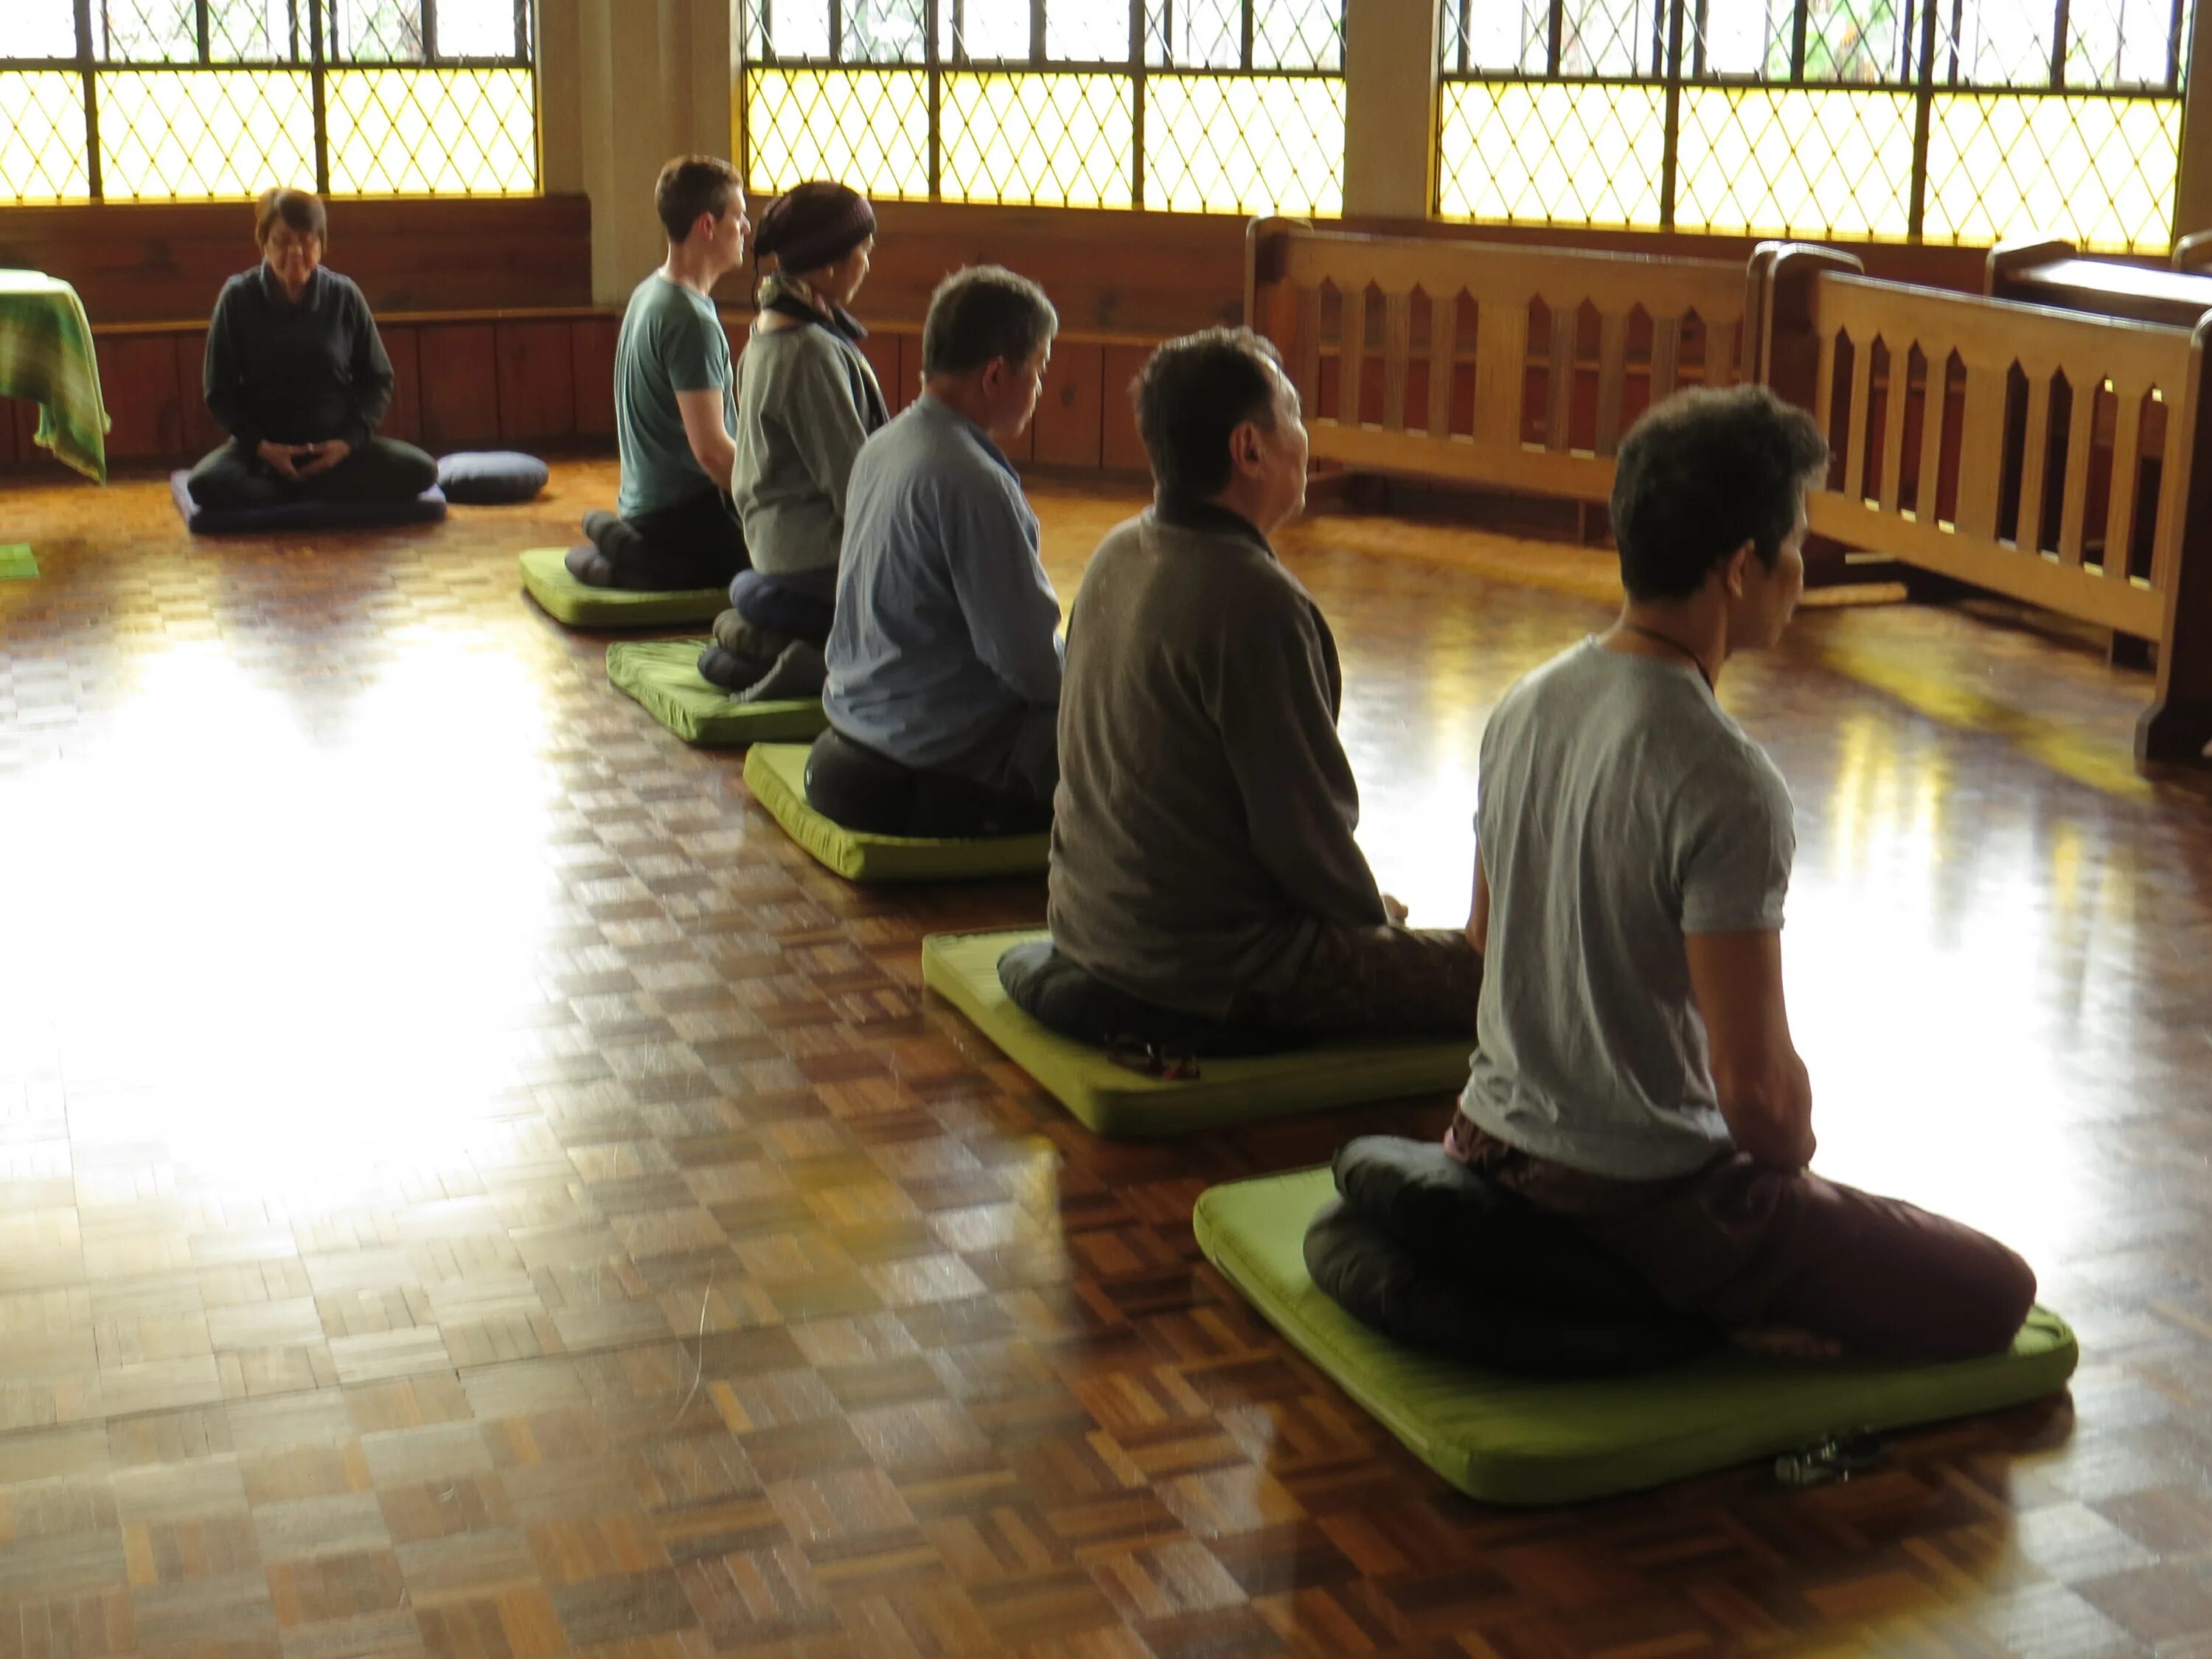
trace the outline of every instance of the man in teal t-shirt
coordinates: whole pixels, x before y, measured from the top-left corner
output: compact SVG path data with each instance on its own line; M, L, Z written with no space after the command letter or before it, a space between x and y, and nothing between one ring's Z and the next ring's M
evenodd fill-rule
M656 182L655 207L669 239L665 262L632 291L617 340L614 388L622 477L617 514L594 511L582 520L592 545L571 550L568 568L587 585L635 590L690 589L726 586L749 562L730 494L736 413L731 349L710 293L717 280L743 263L750 226L739 179L727 161L694 155L667 162Z

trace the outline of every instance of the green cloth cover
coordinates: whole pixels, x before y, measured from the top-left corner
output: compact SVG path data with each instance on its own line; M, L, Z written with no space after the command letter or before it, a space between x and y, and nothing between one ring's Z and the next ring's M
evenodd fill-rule
M36 579L40 572L32 547L27 544L0 544L0 580Z
M1041 929L982 933L930 935L923 940L923 981L957 1007L1012 1059L1097 1134L1111 1138L1168 1136L1247 1121L1417 1095L1455 1093L1466 1082L1474 1039L1372 1040L1310 1047L1272 1056L1203 1060L1198 1079L1174 1083L1150 1078L1116 1064L1103 1051L1054 1034L1012 1003L997 978L999 957L1013 945L1048 936Z
M90 325L76 292L67 282L33 270L0 270L0 398L18 398L38 404L40 411L33 441L66 465L95 481L105 483L108 471L104 443L111 423L104 408L97 356Z
M856 883L970 878L1044 872L1048 863L1048 834L957 839L901 837L854 831L836 823L809 805L805 797L805 771L810 749L803 744L763 744L751 748L745 761L744 779L753 795L804 849L834 872Z
M1796 1360L1724 1347L1684 1364L1626 1378L1574 1382L1514 1377L1402 1348L1362 1326L1311 1284L1302 1248L1309 1221L1335 1193L1328 1169L1323 1168L1212 1187L1197 1200L1193 1223L1203 1252L1290 1341L1443 1479L1475 1498L1504 1504L1553 1504L1654 1486L1706 1471L1806 1449L1842 1432L1886 1430L1994 1410L2051 1394L2063 1387L2079 1358L2073 1333L2054 1313L2035 1308L2008 1353L1969 1362L1912 1366L1856 1360Z
M520 560L522 586L547 613L567 626L602 629L639 629L710 623L729 605L727 591L720 587L666 592L639 592L596 587L578 581L565 568L567 548L541 548L524 551Z
M810 738L825 728L827 722L818 698L750 703L739 701L698 674L696 662L712 640L686 641L617 642L607 648L606 666L611 682L638 702L654 719L687 742L708 746L738 745L773 739Z

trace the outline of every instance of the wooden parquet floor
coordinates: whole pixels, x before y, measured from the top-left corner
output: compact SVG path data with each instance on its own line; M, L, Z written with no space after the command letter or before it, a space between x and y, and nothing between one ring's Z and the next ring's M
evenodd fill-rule
M1090 1139L918 985L924 932L1039 918L1041 884L864 895L807 862L748 801L733 756L687 751L605 683L599 641L563 635L518 597L514 558L612 493L610 465L571 463L535 507L459 513L442 528L307 542L188 544L159 484L8 483L0 539L33 541L46 573L0 599L0 1659L872 1656L1262 1659L1267 1656L2212 1655L2212 791L2133 777L2125 740L2146 683L2013 617L1904 607L1808 611L1783 652L1730 673L1727 700L1782 762L1802 810L1789 972L1829 1172L1952 1210L2022 1248L2085 1343L2072 1400L1905 1437L1871 1477L1794 1493L1755 1468L1565 1512L1488 1511L1447 1491L1258 1322L1199 1257L1188 1216L1208 1182L1317 1161L1355 1130L1438 1128L1443 1100L1135 1148ZM1502 688L1605 617L1603 557L1377 519L1322 518L1285 544L1338 629L1372 860L1425 923L1464 915L1477 737ZM1130 494L1037 487L1062 593Z

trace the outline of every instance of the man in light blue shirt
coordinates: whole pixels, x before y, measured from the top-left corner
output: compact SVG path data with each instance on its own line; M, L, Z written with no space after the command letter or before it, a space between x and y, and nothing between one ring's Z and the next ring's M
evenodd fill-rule
M1055 312L1036 284L995 266L965 268L939 286L924 326L922 396L863 446L851 475L823 703L832 726L810 757L806 793L816 809L849 828L883 834L958 836L1031 831L1048 824L1058 769L1055 735L1062 665L1058 600L1040 562L1038 524L1000 444L1017 439L1030 421L1058 322Z

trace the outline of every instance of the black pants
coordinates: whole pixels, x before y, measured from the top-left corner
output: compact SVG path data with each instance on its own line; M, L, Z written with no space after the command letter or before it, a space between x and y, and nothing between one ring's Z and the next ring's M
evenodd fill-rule
M750 564L740 525L729 496L709 491L681 504L625 519L607 512L587 513L581 525L592 546L571 550L566 563L571 574L586 585L632 591L684 591L726 586Z
M1051 803L1025 791L1002 791L955 775L912 769L878 754L831 729L815 740L805 774L808 804L840 825L865 833L947 839L1039 833L1051 827Z
M421 449L398 441L376 436L351 452L345 459L326 471L297 480L286 480L266 465L253 451L232 440L205 456L193 468L187 484L193 501L201 507L225 509L266 507L299 501L354 501L412 499L437 483L437 463Z

